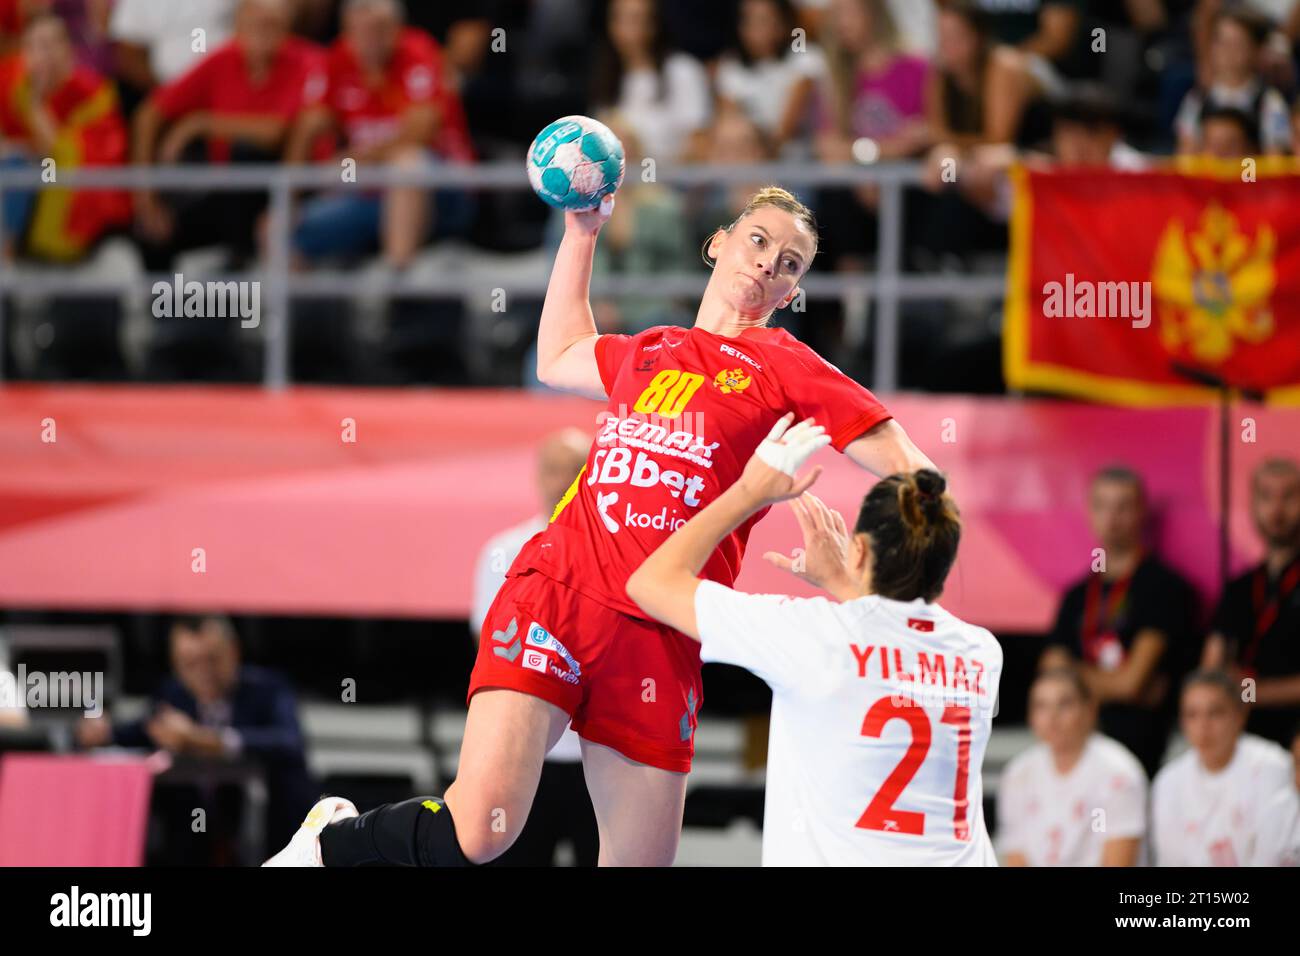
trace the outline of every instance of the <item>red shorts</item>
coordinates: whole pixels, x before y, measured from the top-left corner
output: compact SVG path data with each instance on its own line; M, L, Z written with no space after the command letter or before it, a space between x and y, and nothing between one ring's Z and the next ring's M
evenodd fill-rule
M689 772L694 749L694 732L702 699L700 645L672 628L618 612L534 570L505 579L485 619L467 698L483 688L508 688L546 700L571 714L573 729L583 738L612 748L634 761L674 772Z

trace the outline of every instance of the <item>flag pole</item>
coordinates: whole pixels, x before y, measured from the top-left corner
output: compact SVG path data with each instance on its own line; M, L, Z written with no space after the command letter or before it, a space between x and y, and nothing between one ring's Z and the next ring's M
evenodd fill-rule
M1230 573L1231 440L1231 413L1234 391L1251 400L1262 404L1265 399L1263 392L1250 386L1232 383L1220 374L1176 361L1170 364L1172 371L1184 379L1216 389L1219 396L1220 427L1219 432L1219 462L1220 466L1218 567L1220 586L1220 596L1225 593Z

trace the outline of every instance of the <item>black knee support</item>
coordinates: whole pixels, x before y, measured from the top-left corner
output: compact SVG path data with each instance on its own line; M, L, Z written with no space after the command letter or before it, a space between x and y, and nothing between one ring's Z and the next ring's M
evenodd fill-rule
M325 866L353 866L369 863L381 863L400 866L466 866L471 865L459 846L449 808L440 797L416 797L399 803L384 805L359 816L328 825L321 833L321 853Z

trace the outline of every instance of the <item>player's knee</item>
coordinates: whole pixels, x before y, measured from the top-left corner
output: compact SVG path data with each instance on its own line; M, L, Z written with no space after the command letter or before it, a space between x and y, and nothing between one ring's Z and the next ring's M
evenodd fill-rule
M448 791L446 799L454 814L457 838L461 849L468 860L476 864L489 862L508 850L522 830L528 810L499 787L466 787L459 780Z

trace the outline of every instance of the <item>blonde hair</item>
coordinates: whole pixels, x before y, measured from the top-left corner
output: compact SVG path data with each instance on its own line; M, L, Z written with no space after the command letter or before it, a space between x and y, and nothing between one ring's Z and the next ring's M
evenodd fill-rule
M779 186L771 185L761 188L753 194L737 217L728 225L721 227L729 235L737 224L760 208L771 207L780 209L792 215L796 220L807 228L813 239L813 258L816 254L819 242L818 228L812 210L798 199L794 194ZM715 261L708 256L708 248L717 230L704 241L701 254L704 261L711 269Z
M846 50L834 30L823 30L822 40L829 69L830 112L837 132L843 135L853 135L851 115L856 85L858 51ZM871 22L870 32L874 41L895 57L902 52L902 44L898 28L888 5L884 0L856 0L867 12Z

